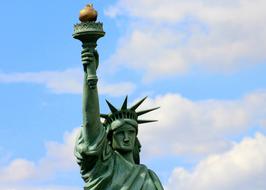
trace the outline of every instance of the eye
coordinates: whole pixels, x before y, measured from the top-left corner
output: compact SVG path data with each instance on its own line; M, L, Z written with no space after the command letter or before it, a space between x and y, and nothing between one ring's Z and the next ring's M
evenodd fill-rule
M130 130L128 131L130 134L134 134L136 132L134 130Z
M119 136L122 135L123 132L122 131L118 131L113 134Z

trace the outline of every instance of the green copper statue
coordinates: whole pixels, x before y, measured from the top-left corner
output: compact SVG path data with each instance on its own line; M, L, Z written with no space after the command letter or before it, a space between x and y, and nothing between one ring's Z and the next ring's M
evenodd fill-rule
M81 170L81 175L85 182L84 190L164 190L159 179L155 173L144 165L140 164L139 154L141 145L137 137L138 131L138 124L151 122L155 120L139 120L137 117L158 108L155 108L137 112L136 110L145 98L129 108L127 105L127 96L120 109L115 108L108 100L107 103L111 111L111 114L100 114L97 87L97 77L96 72L99 62L99 57L95 48L97 40L105 34L103 30L102 23L95 22L97 17L97 12L93 9L92 5L88 5L85 9L81 11L80 16L81 23L75 25L73 37L80 40L83 48L82 53L82 60L84 71L83 102L83 127L77 139L75 147L75 155L80 166ZM104 122L101 122L100 117L104 118Z

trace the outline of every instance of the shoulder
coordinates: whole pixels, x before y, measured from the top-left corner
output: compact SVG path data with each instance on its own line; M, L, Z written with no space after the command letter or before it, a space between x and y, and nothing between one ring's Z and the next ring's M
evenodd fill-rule
M89 143L84 139L83 130L81 129L76 139L75 148L75 156L78 158L80 158L84 156L84 155L89 156L95 156L101 154L104 150L105 152L105 148L108 144L105 130L106 129L102 128L101 129L97 138L98 139L95 139L93 143Z

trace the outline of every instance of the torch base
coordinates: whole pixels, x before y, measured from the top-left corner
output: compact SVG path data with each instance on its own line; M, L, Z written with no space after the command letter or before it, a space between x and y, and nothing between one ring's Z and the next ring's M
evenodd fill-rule
M75 25L74 24L74 29L73 38L77 39L81 41L83 42L81 43L96 43L97 40L105 35L105 33L103 30L103 24L99 22L81 22L83 23L79 23Z

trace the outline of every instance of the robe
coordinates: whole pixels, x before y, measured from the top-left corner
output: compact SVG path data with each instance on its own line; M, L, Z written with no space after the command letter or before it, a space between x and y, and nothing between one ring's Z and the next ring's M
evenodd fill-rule
M112 149L108 142L106 133L103 127L102 127L99 135L95 141L91 144L86 143L84 139L81 131L76 141L74 153L80 166L81 172L82 177L85 182L84 190L163 190L163 188L158 177L152 170L148 169L145 165L132 163L123 158L120 153Z

